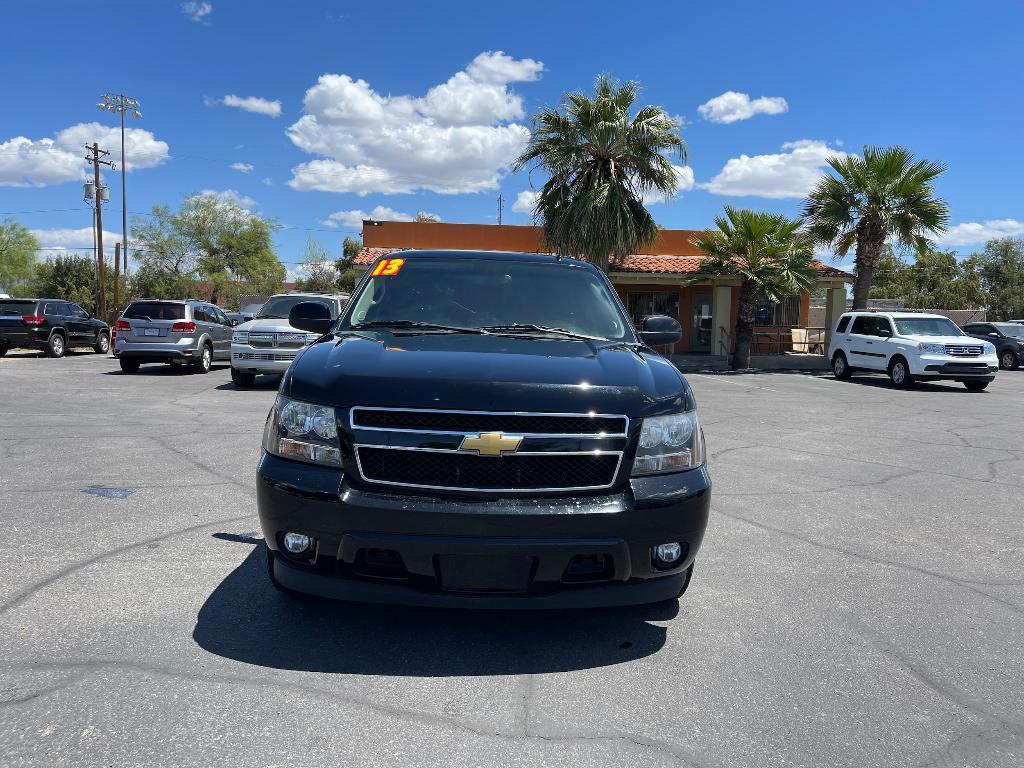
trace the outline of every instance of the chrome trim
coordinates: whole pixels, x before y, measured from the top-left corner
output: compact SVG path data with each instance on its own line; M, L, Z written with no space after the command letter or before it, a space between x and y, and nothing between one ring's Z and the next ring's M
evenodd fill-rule
M361 479L367 483L434 490L441 490L477 493L520 493L525 494L541 492L566 492L600 490L605 490L614 486L622 466L624 451L562 451L556 452L518 451L505 457L483 457L473 452L456 449L443 449L365 444L355 444L354 449L357 468ZM519 456L616 455L618 459L609 483L603 485L562 487L547 488L543 487L515 488L477 488L465 486L449 486L418 484L368 478L363 470L360 455L360 448L414 451L466 455L499 461L503 458Z
M607 433L534 433L517 431L509 433L517 436L528 437L567 438L620 438L628 436L630 421L629 416L621 414L529 412L519 411L510 412L449 409L440 409L364 406L352 406L349 411L349 429L423 434L460 435L477 435L479 430L448 431L444 430L414 429L356 425L354 419L355 411L377 411L427 413L449 413L466 415L589 418L613 418L626 420L623 432Z

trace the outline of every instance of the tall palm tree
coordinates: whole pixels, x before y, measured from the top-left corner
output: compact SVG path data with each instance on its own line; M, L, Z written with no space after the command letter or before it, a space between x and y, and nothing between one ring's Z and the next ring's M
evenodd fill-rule
M593 97L577 91L565 95L559 108L545 108L535 115L529 145L511 166L515 172L532 165L546 171L549 177L539 194L534 211L542 221L547 246L555 251L587 259L607 271L610 259L618 259L639 252L654 242L659 228L644 205L644 198L675 195L678 185L678 173L670 158L675 155L685 164L686 146L678 134L680 123L655 106L641 107L632 118L629 113L639 93L639 85L632 81L617 85L607 74L597 77Z
M944 165L916 159L908 149L896 146L888 148L864 147L863 156L833 156L827 161L837 175L826 174L817 184L806 201L803 213L817 242L834 248L837 256L845 256L851 247L856 246L856 276L853 309L866 308L874 272L887 239L894 236L901 245L925 254L931 245L927 235L942 233L949 222L949 208L934 192L933 181L946 170Z
M751 343L755 321L758 296L763 295L770 300L779 301L787 295L811 288L817 280L817 267L813 254L814 238L802 226L801 220L779 215L725 206L725 215L715 218L716 229L710 229L692 239L692 243L707 255L700 265L702 274L737 276L741 279L735 328L735 348L731 365L735 370L749 367Z

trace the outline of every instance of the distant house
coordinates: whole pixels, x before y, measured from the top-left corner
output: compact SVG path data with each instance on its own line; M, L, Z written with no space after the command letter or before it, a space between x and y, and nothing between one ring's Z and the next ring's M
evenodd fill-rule
M692 230L662 230L650 253L633 255L611 266L609 277L634 320L648 314L665 314L678 318L684 334L672 352L726 355L733 349L732 333L737 309L739 278L701 275L701 263L705 255L689 242L699 232ZM353 263L357 269L365 269L379 257L398 250L427 249L488 250L545 253L541 228L533 226L491 225L377 221L365 221L363 228L363 247ZM794 342L808 338L810 295L806 292L786 297L780 302L760 301L754 351L792 350ZM811 328L811 338L824 339L846 307L846 284L854 280L851 274L818 262L819 279L814 294L826 296L825 322L817 329Z

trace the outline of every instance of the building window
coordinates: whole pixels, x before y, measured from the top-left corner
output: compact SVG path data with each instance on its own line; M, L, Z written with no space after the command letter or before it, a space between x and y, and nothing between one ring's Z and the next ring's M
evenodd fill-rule
M800 295L794 294L783 297L779 302L772 301L763 296L759 296L756 311L755 325L760 326L789 327L799 327L800 307Z

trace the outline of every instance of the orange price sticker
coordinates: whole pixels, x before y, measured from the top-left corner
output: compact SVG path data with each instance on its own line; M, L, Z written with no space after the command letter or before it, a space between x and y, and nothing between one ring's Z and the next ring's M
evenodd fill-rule
M372 276L392 276L397 275L405 262L405 258L382 259L372 272Z

